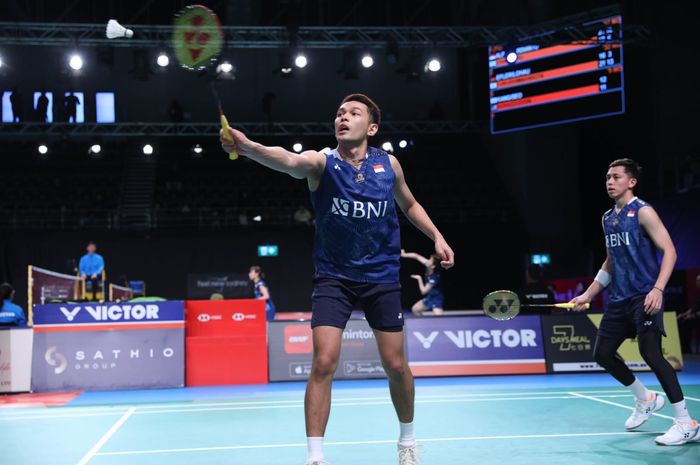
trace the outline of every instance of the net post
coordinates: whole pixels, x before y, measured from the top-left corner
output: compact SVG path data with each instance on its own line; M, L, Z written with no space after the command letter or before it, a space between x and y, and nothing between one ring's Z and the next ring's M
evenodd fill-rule
M33 326L33 269L32 265L28 265L28 276L27 280L28 304L27 310L28 316L28 322L30 326Z

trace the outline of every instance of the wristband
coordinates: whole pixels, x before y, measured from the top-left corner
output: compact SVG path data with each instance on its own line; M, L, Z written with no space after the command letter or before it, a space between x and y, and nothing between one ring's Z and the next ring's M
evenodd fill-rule
M602 269L600 269L594 279L596 281L600 283L603 287L607 287L610 284L611 280L611 274L606 271Z
M664 290L658 287L654 286L653 289L656 289L659 290L663 295L664 291Z

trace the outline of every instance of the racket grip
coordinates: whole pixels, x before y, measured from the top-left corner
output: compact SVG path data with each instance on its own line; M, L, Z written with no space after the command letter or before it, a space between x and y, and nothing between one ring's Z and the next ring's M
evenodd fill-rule
M233 138L229 130L229 125L226 116L221 113L220 118L221 127L223 132L224 138L232 142L233 142ZM235 150L229 153L230 160L235 160L238 158L238 154Z
M569 303L556 303L558 304L554 304L554 307L565 309L571 309L575 307L575 304ZM590 307L590 303L587 303L583 306L587 309L591 308Z

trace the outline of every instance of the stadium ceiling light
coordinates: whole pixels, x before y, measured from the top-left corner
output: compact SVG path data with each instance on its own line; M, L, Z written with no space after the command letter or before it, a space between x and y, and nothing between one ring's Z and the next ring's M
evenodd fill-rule
M75 53L70 56L69 60L69 64L70 68L76 71L78 71L82 69L83 65L83 60L81 56L79 54Z
M518 57L517 53L513 52L509 52L506 56L506 61L511 64L517 61Z
M297 67L299 68L303 68L307 66L308 62L308 61L305 55L301 53L298 53L296 57L294 62Z
M390 153L394 152L393 151L393 146L391 142L387 141L382 144L382 149L387 152Z
M203 147L199 144L195 144L195 145L191 147L191 153L196 157L201 156L204 152L205 151Z
M302 151L303 147L301 143L297 142L298 143L294 143L292 148L295 152L299 153Z
M169 64L169 59L168 55L164 52L161 52L158 56L156 61L159 66L162 67L167 67Z
M153 154L154 150L153 146L149 144L145 144L142 149L144 155L149 155Z
M407 140L403 139L399 141L399 147L403 149L404 148L406 148L408 144Z
M441 69L441 65L440 61L436 58L432 58L427 62L426 67L426 71L436 72L440 70Z
M94 144L90 147L89 152L90 154L94 154L96 155L100 153L101 151L101 145L99 144Z
M48 153L48 149L47 145L43 144L40 144L37 149L39 154L40 154L44 155Z
M362 57L361 61L362 65L364 68L368 68L372 67L374 63L374 59L373 58L370 54L366 54Z

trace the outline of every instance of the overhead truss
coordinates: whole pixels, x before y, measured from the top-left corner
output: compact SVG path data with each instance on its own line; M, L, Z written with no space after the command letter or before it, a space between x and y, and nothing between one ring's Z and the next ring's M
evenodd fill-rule
M150 123L146 122L105 124L99 123L53 123L49 124L33 122L25 123L7 123L0 125L0 137L20 137L92 137L165 136L199 136L216 137L219 133L220 125L212 123ZM424 121L383 121L381 127L382 134L388 135L449 134L479 131L486 126L485 122L477 122L458 120L449 120L443 121L428 120ZM302 136L333 135L334 127L333 122L278 122L270 124L263 122L237 122L234 126L250 136Z

